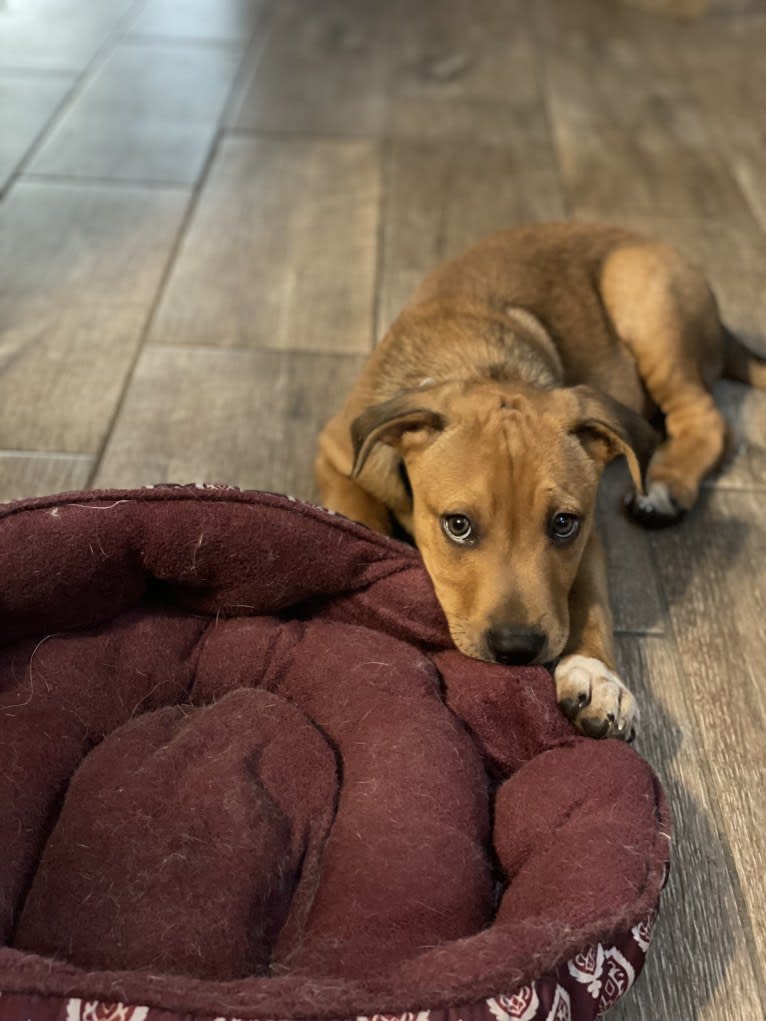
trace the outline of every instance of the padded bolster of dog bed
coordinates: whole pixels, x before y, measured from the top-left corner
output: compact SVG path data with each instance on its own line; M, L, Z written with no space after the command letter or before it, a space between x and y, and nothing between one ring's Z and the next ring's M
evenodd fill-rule
M551 677L540 668L512 669L471 661L455 650L419 557L412 549L310 505L267 494L180 487L125 493L86 493L10 505L0 515L0 562L4 566L0 675L0 991L142 1002L177 1011L257 1017L340 1017L482 1001L562 970L576 955L628 933L655 911L668 857L668 815L661 789L647 765L626 745L579 738L556 708ZM579 1012L569 1016L589 1019L604 1002L585 996Z

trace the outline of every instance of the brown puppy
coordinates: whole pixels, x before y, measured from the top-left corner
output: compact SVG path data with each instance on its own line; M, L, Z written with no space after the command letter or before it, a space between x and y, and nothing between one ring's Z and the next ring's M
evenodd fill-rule
M429 275L370 358L344 410L329 423L320 437L316 476L326 505L388 534L394 517L417 542L457 646L470 656L503 663L549 663L561 657L554 672L560 706L586 735L629 738L639 722L635 700L616 674L603 554L592 524L598 484L604 464L620 455L626 456L636 490L630 508L642 523L656 526L673 522L694 504L702 478L719 464L726 449L727 429L708 388L723 373L766 387L766 368L724 331L707 280L674 249L616 228L571 223L531 226L494 235ZM645 419L659 410L665 417L666 438L661 443Z

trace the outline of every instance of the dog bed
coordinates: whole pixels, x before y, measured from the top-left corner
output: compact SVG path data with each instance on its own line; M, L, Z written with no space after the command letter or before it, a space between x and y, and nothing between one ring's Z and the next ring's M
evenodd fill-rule
M648 766L630 746L580 738L556 707L551 676L541 668L508 668L471 661L454 649L417 552L327 511L283 497L211 487L162 487L134 492L92 492L19 502L0 510L0 560L3 578L0 665L0 1015L1 1021L175 1021L179 1018L361 1018L586 1021L607 1010L635 979L643 964L668 863L670 821L662 790Z

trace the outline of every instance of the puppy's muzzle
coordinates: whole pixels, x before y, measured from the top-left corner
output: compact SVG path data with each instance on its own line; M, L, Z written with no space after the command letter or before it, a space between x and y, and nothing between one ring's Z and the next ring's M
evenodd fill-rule
M520 629L504 625L490 627L486 634L486 641L489 652L495 661L509 665L522 665L532 663L541 652L545 644L546 637L542 632L532 629Z

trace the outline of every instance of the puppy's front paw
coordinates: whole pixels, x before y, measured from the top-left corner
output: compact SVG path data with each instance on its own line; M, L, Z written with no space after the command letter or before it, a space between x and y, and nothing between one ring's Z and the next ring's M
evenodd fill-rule
M558 704L565 714L586 736L597 738L612 737L632 741L637 731L639 716L636 700L618 676L600 660L580 655L570 655L561 660L554 672Z

